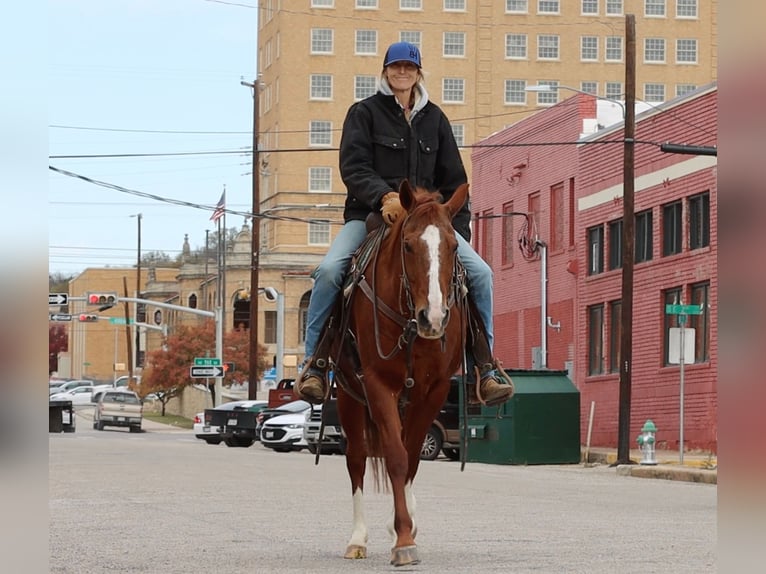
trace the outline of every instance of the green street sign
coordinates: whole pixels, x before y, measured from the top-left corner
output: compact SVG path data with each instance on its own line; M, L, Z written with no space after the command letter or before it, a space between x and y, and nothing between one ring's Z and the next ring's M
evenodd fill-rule
M201 357L203 358L194 358L194 366L221 366L221 359L217 358Z
M130 319L128 323L124 317L110 317L109 320L110 324L116 325L120 325L133 324L133 319Z
M671 304L667 304L665 308L666 314L693 315L698 315L702 314L702 305L689 305Z

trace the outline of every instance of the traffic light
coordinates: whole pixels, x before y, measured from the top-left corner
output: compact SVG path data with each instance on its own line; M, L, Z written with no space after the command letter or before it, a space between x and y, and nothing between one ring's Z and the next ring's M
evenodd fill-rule
M94 322L98 321L99 316L94 314L80 314L79 317L79 321L82 322Z
M109 306L113 306L118 302L118 298L116 292L88 292L86 298L89 305Z
M223 366L224 372L225 373L229 373L234 372L235 368L235 363L233 362L224 362Z

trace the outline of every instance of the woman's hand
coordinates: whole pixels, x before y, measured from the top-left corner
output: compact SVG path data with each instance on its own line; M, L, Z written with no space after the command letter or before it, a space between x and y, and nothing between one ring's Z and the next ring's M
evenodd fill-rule
M381 213L386 224L391 225L400 217L404 215L405 211L400 202L398 192L390 192L383 196L381 204Z

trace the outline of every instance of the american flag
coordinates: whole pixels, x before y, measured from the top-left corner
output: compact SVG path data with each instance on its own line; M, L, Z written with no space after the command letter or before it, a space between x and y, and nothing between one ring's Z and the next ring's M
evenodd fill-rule
M225 212L225 199L226 191L225 188L220 198L210 219L215 222L223 216Z

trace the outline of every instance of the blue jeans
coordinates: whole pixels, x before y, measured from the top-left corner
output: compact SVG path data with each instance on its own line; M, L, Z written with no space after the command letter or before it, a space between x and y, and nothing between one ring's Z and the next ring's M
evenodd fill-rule
M312 274L314 284L309 302L305 346L305 358L312 357L320 338L322 330L330 314L340 292L354 252L361 244L367 235L365 221L352 220L345 223L343 227L334 240L322 261ZM490 351L493 347L493 273L490 267L461 235L456 233L458 244L458 256L466 270L469 293L476 306L487 332ZM469 362L473 362L469 352Z

